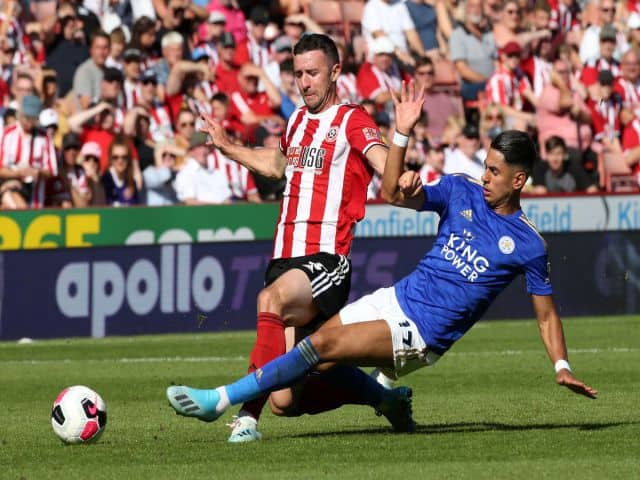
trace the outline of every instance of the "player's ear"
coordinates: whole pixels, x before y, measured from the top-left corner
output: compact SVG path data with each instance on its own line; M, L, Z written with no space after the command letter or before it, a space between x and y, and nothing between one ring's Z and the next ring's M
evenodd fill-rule
M330 76L332 82L336 82L341 72L341 67L340 63L337 63L332 66Z
M523 170L519 170L514 173L513 182L513 186L514 190L522 190L524 187L528 178L528 177L527 173Z

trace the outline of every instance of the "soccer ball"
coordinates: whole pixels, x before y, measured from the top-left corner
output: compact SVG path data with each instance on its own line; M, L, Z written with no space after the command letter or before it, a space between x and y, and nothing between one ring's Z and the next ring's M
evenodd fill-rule
M53 404L51 416L51 421L54 432L64 443L83 443L97 440L106 427L107 416L105 403L98 393L85 386L78 385L66 388L59 394Z

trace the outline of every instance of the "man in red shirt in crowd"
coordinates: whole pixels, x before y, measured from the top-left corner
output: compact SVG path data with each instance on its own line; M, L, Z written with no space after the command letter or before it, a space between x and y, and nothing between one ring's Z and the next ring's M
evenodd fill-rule
M239 89L230 94L231 106L230 112L232 119L238 120L244 125L243 134L244 140L251 143L255 140L255 130L262 122L269 121L283 123L282 118L276 113L282 100L279 91L260 67L251 63L247 63L242 66L238 75ZM258 91L258 84L260 80L265 87L265 91Z
M391 100L391 95L390 88L395 91L399 91L403 80L408 81L411 79L401 71L393 56L395 47L389 38L383 36L374 39L370 47L371 52L373 55L372 61L363 63L358 72L356 80L358 90L362 98L374 100L378 106L382 106Z

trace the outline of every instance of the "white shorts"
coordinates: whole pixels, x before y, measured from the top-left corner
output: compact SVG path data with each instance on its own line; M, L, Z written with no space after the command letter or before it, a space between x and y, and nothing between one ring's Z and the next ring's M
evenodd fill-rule
M385 320L389 326L391 332L394 357L394 372L388 372L385 368L381 371L391 378L403 376L421 367L432 365L441 357L427 347L414 322L405 315L397 301L394 287L380 288L373 293L364 296L354 302L343 307L339 314L343 325L379 320Z

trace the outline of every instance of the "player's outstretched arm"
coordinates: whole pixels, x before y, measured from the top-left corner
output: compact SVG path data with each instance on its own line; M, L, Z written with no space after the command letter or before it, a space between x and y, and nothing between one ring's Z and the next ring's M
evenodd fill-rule
M392 91L392 96L394 104L396 129L387 156L382 179L381 193L384 200L389 203L419 210L424 202L424 193L421 186L416 181L415 176L405 172L404 159L409 136L420 116L425 98L424 86L417 92L413 81L408 84L403 84L399 95Z
M550 358L556 369L556 380L557 384L564 386L576 393L595 399L598 391L574 377L569 367L567 350L561 321L556 309L551 295L532 295L532 300L537 319L541 337Z
M220 122L216 120L206 113L201 113L201 117L204 122L204 126L200 130L210 135L211 140L210 145L219 149L224 155L246 167L251 171L270 178L281 178L284 174L286 164L286 160L278 148L251 148L245 147L234 142L227 136Z

